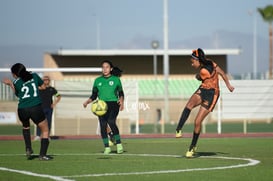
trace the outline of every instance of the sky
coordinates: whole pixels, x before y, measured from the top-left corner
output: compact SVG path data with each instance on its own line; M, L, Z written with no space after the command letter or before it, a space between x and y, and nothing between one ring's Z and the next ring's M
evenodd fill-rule
M151 40L158 40L160 43L160 48L163 48L163 0L45 0L0 0L0 54L0 66L6 66L8 62L13 62L20 58L35 62L41 65L43 60L42 54L46 51L55 51L60 48L65 49L151 49ZM252 43L255 17L257 25L257 35L258 41L264 42L268 42L268 24L263 21L261 17L257 12L257 8L263 8L268 5L273 4L272 0L197 0L193 1L187 0L168 0L169 36L169 49L190 48L197 48L201 45L205 48L238 48ZM230 35L236 37L245 37L244 42L237 41L226 43L225 36ZM23 50L28 48L34 51L42 51L34 57L29 57L26 49L25 52L17 51L21 48ZM238 73L236 66L231 67L231 71ZM247 51L251 51L250 44ZM265 71L263 67L259 71ZM245 71L250 70L249 66Z

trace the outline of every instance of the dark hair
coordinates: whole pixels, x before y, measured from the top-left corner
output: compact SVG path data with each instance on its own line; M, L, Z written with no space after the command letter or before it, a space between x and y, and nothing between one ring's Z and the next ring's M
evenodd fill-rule
M204 51L200 48L199 48L195 50L193 50L192 56L193 58L198 60L201 64L206 65L211 65L212 63L211 61L206 58Z
M206 58L204 51L200 48L196 49L198 50L193 50L192 56L193 58L198 60L200 62L201 66L201 68L205 68L206 69L211 73L213 72L213 65L212 61Z
M104 60L101 64L101 65L105 63L108 63L112 69L111 74L112 75L119 77L121 77L122 73L122 70L115 66L114 66L112 62L108 60Z
M192 56L193 58L198 60L201 61L205 61L206 59L204 51L200 48L197 49L192 51Z
M25 82L33 78L32 74L28 71L26 71L26 67L22 64L21 63L18 63L14 64L11 68L11 72L17 76L18 77L19 77Z

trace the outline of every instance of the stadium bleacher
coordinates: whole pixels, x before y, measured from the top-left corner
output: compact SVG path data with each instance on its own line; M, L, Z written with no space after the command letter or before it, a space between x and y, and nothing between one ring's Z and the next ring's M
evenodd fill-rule
M191 96L193 92L197 89L200 84L201 83L194 79L171 79L168 81L168 85L169 95L171 97L187 98ZM151 97L155 96L159 97L163 97L165 92L164 91L164 80L144 79L142 79L138 81L139 91L139 97Z

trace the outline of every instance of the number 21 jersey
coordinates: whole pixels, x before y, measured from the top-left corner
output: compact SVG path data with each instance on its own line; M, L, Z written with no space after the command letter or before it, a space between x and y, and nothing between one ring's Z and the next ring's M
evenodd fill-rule
M39 91L38 87L43 84L43 80L35 73L32 73L33 78L25 82L20 78L18 78L15 80L13 82L15 89L15 93L16 95L19 99L18 108L23 108L32 107L41 104L41 100L39 95Z

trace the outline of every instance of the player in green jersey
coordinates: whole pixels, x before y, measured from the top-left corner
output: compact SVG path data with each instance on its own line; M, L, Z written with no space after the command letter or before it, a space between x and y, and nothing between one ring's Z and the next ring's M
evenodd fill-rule
M43 81L36 73L32 73L26 70L25 66L20 63L15 63L11 68L11 72L15 80L12 82L9 78L4 78L2 82L7 85L11 87L15 94L19 98L18 109L18 116L23 125L23 129L22 131L25 144L27 158L31 160L33 152L31 142L30 123L30 119L40 128L42 132L42 136L40 149L39 160L49 160L52 158L46 155L49 143L48 136L48 124L42 109L41 104L41 99L40 99L38 87L43 85Z
M98 98L99 99L104 101L107 103L108 109L105 115L99 117L100 126L101 130L101 135L105 148L104 154L108 154L112 152L109 146L109 141L107 133L107 126L108 124L113 133L117 148L117 154L123 153L123 146L122 146L118 127L117 126L116 121L119 111L122 111L124 107L124 94L121 81L120 80L121 73L122 71L118 68L113 66L112 62L108 61L102 61L102 75L96 78L93 85L92 94L83 104L84 108L90 103Z

